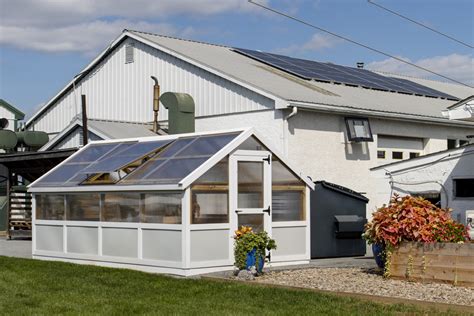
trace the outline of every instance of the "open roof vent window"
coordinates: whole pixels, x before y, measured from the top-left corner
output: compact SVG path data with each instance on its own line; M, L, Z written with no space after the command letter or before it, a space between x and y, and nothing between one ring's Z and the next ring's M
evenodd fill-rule
M363 141L371 142L373 141L373 137L370 126L368 118L346 117L345 119L347 131L348 139L349 141L360 142L365 142Z
M133 63L134 61L134 47L133 43L129 43L131 44L127 44L125 48L125 63Z

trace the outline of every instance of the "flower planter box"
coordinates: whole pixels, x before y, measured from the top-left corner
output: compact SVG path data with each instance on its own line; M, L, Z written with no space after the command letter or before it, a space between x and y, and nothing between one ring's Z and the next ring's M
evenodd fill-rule
M462 244L452 243L433 243L403 242L399 247L395 249L387 259L387 270L389 276L393 278L413 280L425 282L441 282L472 287L474 287L474 243L466 243Z

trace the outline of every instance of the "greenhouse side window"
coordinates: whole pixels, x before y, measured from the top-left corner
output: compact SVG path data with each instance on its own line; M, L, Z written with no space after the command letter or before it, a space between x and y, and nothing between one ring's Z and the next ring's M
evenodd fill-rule
M345 119L347 131L348 139L349 141L360 142L364 141L371 142L373 141L373 137L370 126L368 118L346 117Z

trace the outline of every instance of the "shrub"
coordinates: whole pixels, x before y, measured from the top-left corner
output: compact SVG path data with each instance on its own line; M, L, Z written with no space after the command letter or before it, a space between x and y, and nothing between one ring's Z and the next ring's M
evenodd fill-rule
M246 269L246 264L247 254L254 249L256 250L256 255L257 265L258 267L258 262L261 258L265 257L265 250L276 249L276 245L275 241L268 236L267 232L263 231L257 233L252 231L252 227L242 226L239 230L235 231L234 253L235 261L235 266L241 270Z
M395 246L404 241L437 242L462 242L470 239L465 226L452 220L450 214L452 210L439 208L434 205L429 201L419 197L406 196L402 197L395 195L391 199L389 205L384 205L375 212L371 221L366 224L363 236L369 243L377 243Z

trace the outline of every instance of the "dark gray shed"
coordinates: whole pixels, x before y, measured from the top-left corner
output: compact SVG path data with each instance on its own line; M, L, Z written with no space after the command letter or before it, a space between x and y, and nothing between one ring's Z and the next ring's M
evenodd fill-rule
M315 184L315 189L311 194L311 258L339 257L352 256L363 256L366 252L366 243L361 237L366 219L366 205L369 200L361 194L342 186L324 181L317 181Z

